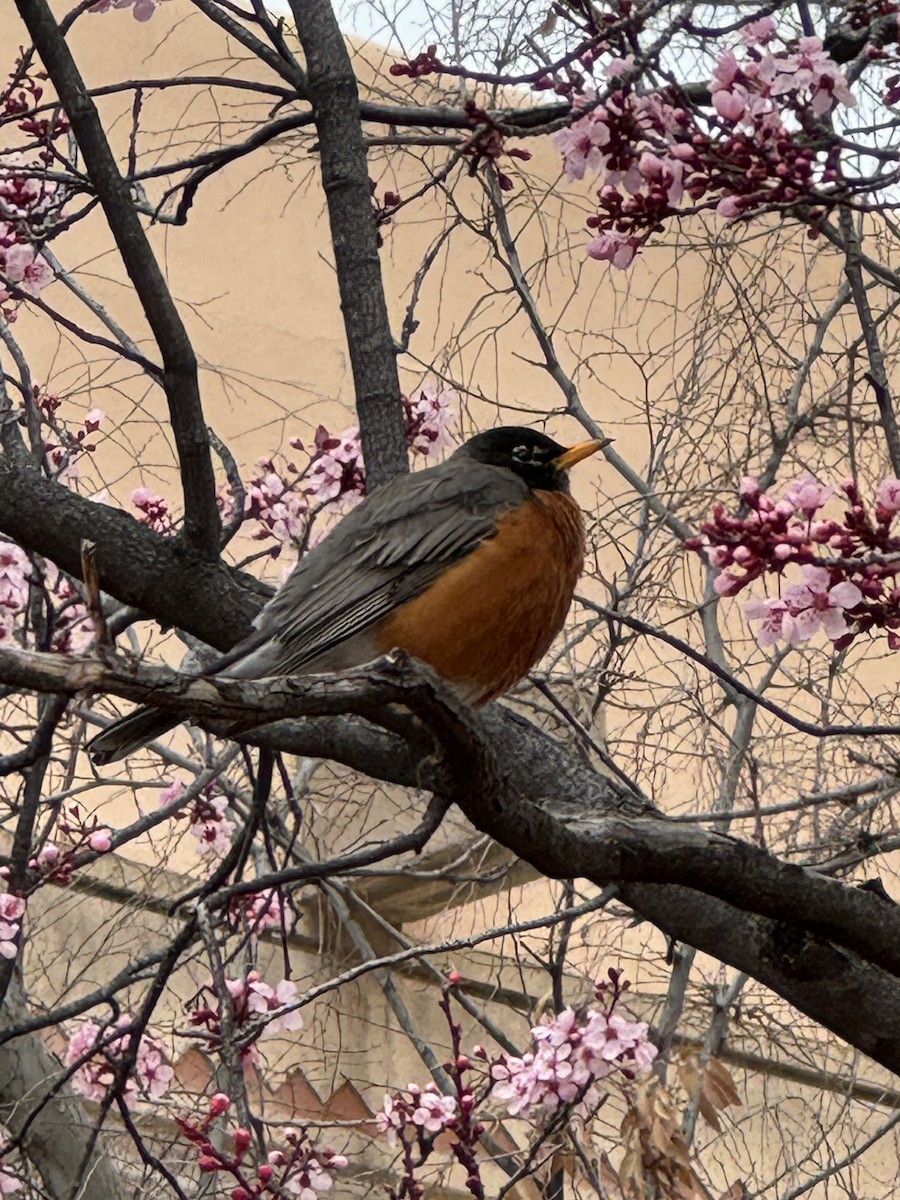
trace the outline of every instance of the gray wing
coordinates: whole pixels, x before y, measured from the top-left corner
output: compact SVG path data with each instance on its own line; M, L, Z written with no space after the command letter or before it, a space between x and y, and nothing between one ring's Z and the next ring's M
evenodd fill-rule
M470 460L452 459L442 465L389 481L341 520L328 537L305 556L256 619L257 630L209 669L209 673L250 674L257 676L299 673L327 656L332 649L369 629L401 604L420 594L438 575L496 533L498 516L526 499L528 486L511 472Z

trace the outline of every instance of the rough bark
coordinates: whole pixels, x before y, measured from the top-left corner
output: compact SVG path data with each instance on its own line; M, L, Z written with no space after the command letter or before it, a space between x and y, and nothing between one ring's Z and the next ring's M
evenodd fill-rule
M212 561L179 538L164 538L120 510L87 499L61 485L44 478L24 464L0 456L0 531L25 547L48 558L75 577L81 578L81 541L86 539L96 543L101 587L122 602L147 612L164 624L186 628L207 643L225 650L248 631L251 620L271 591L251 576L230 570L224 563Z
M365 145L360 120L357 84L352 65L329 0L290 0L307 64L307 97L314 106L324 191L326 196L342 306L356 393L356 404L370 488L408 469L398 374L380 268Z
M900 1066L900 908L871 893L782 861L753 845L685 823L674 824L619 785L580 762L547 735L496 704L480 714L455 703L441 689L399 662L326 679L263 681L191 680L157 668L112 669L95 661L0 648L0 682L71 695L93 687L194 715L218 730L244 728L269 718L306 714L317 717L354 713L363 719L354 756L350 737L345 760L375 776L379 771L365 750L373 725L390 705L404 704L433 732L441 752L436 756L414 731L416 757L397 755L390 779L439 792L454 800L474 824L550 878L583 877L599 885L619 883L624 899L666 932L751 973L808 1014L894 1071ZM322 753L314 738L303 746L304 753ZM376 744L391 736L379 729Z

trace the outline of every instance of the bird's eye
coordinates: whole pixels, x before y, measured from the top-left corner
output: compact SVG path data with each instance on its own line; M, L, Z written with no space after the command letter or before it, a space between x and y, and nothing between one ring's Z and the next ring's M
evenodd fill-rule
M513 459L519 462L526 462L531 460L531 453L530 448L524 445L518 445L513 448L512 455Z

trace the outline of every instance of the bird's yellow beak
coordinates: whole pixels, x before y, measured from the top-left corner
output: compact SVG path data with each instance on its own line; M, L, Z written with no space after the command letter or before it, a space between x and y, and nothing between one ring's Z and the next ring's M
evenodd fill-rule
M612 443L612 437L602 439L591 439L577 444L565 450L562 454L552 461L552 465L559 470L567 470L574 465Z

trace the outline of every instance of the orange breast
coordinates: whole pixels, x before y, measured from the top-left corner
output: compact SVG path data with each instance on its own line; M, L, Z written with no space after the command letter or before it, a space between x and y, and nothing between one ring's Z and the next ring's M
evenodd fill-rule
M380 653L398 647L429 664L467 699L481 704L511 687L543 656L562 626L584 563L584 532L580 508L570 496L555 492L535 492L527 502L503 517L496 535L448 570L420 596L400 607L379 627L378 646Z

